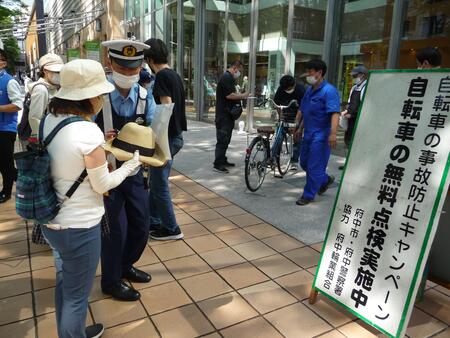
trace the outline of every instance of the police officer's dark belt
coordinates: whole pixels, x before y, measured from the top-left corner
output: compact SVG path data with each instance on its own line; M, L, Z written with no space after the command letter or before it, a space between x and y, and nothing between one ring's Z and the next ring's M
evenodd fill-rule
M112 145L114 147L125 151L130 153L134 153L137 150L139 150L139 155L142 156L151 157L155 154L155 149L142 147L137 145L133 144L120 140L116 138L116 139L113 140Z

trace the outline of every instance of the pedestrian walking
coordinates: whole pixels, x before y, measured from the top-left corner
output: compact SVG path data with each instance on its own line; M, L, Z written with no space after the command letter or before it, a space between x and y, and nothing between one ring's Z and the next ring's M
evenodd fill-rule
M147 63L155 76L155 80L153 90L153 95L157 104L174 104L172 115L169 123L168 134L169 146L172 158L162 167L150 167L150 188L149 192L150 210L150 238L157 240L173 240L182 239L184 236L177 222L173 208L169 186L169 177L175 155L180 151L184 144L183 137L183 132L187 130L187 123L185 109L185 93L182 79L168 64L169 51L163 41L159 39L152 38L145 42L150 48L145 50L144 55Z
M312 60L306 63L308 88L307 88L301 104L300 111L297 117L297 122L303 119L304 131L300 155L300 164L302 168L306 173L306 184L304 188L303 193L297 201L297 205L306 205L313 201L317 194L322 195L334 181L334 177L327 174L326 170L330 154L330 148L336 147L336 134L339 121L340 103L340 99L337 89L324 79L327 69L325 62L318 60Z
M233 106L240 101L248 98L249 92L239 93L236 92L236 79L238 79L243 71L243 63L239 60L238 60L231 63L226 72L221 77L217 85L216 96L216 113L215 117L216 133L216 137L217 141L215 149L215 160L213 165L214 171L221 173L229 173L228 167L234 167L235 163L230 163L227 158L226 153L231 140L233 130L235 121L230 112Z
M7 55L3 49L0 49L0 152L1 156L0 165L0 171L3 181L2 189L0 192L0 204L8 201L11 197L12 188L17 176L17 171L14 164L14 145L17 133L18 115L18 111L21 110L23 105L20 85L11 75L6 72L7 62L8 64Z
M36 82L28 83L28 91L30 95L29 111L28 118L31 129L31 141L35 141L39 130L39 125L41 120L46 113L49 101L53 98L60 86L60 72L64 64L60 56L52 53L49 53L40 58L39 63L39 73L40 79Z
M347 120L347 129L345 130L344 141L347 149L349 149L351 144L353 134L355 125L358 115L359 109L361 105L365 90L367 82L368 70L364 65L360 65L353 68L351 72L351 75L353 79L353 85L350 92L347 105L347 109L341 112L341 116ZM340 166L339 169L343 170L344 166Z
M305 92L305 89L302 85L297 83L295 79L292 75L283 75L279 82L279 86L275 94L274 99L275 104L282 106L288 106L292 100L297 100L299 108ZM300 138L296 138L293 148L293 152L291 160L291 170L297 170L300 152L300 148L301 142Z
M101 286L103 292L119 300L128 301L134 301L140 299L140 293L124 281L124 278L132 282L147 283L151 281L151 276L133 266L140 258L147 244L149 232L148 194L144 182L143 171L140 167L132 176L126 178L123 183L114 189L110 190L104 200L107 215L110 222L110 236L102 240L102 254L101 258L102 268ZM129 122L134 122L140 125L150 125L155 111L155 102L152 95L138 84L140 71L144 57L144 51L148 46L138 41L126 40L112 40L101 43L108 48L110 66L112 72L111 81L115 88L105 99L102 112L98 115L95 121L105 133L108 138L115 137L120 130ZM113 159L109 158L110 167L120 167L122 163Z
M117 186L140 165L138 154L131 160L125 163L118 169L110 173L107 167L105 152L102 146L104 142L103 132L90 119L102 109L103 95L114 90L114 86L106 80L101 64L92 60L75 60L67 64L61 71L61 87L49 104L49 115L42 119L39 133L43 140L68 119L78 116L80 121L65 125L55 136L47 148L51 161L51 176L58 199L62 204L56 217L42 228L42 232L53 250L55 260L56 274L55 304L58 338L89 337L100 337L104 330L101 324L85 327L89 296L93 283L101 252L101 235L100 222L104 213L103 198L102 194ZM76 191L66 200L65 195L75 187ZM86 169L87 179L81 177Z

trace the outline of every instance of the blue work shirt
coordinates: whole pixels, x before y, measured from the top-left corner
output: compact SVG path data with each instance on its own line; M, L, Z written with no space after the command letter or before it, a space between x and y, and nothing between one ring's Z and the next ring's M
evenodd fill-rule
M138 102L139 90L139 86L136 82L131 89L127 97L125 99L117 89L110 93L110 98L112 106L116 113L120 116L125 117L129 117L134 115L136 106ZM147 90L147 104L146 121L147 125L151 125L156 107L156 104L151 90Z
M335 87L324 80L315 91L312 86L308 87L302 100L300 108L302 114L304 126L304 140L315 140L320 141L327 140L331 131L331 115L340 111L340 99L338 91Z

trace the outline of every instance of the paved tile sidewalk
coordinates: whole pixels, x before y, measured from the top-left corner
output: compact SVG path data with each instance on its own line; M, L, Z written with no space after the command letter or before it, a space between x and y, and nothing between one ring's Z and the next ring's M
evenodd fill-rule
M152 283L133 285L142 292L142 300L132 303L118 302L102 294L99 283L100 267L91 296L87 323L102 322L107 328L104 337L174 337L185 338L202 336L211 338L222 337L296 337L321 337L326 338L351 337L358 338L382 336L321 296L315 306L307 302L322 243L307 246L179 173L174 172L171 178L171 188L178 220L186 237L184 241L162 242L150 241L141 259L136 265L153 275ZM25 223L16 216L13 201L0 205L0 337L32 337L49 338L56 337L53 294L55 285L53 259L46 246L37 246L31 243L29 229L27 234ZM424 301L416 306L407 334L411 338L427 337L450 338L450 291L429 282Z

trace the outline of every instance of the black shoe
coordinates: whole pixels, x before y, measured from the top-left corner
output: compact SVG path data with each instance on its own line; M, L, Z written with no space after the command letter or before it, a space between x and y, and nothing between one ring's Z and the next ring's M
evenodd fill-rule
M229 170L223 165L214 165L213 170L220 173L229 173Z
M231 163L227 161L224 163L225 168L226 167L235 167L235 164L233 163Z
M11 199L11 194L9 194L1 193L0 196L0 203L4 203L10 199Z
M325 185L320 188L318 194L321 195L325 193L328 189L331 184L335 181L335 177L331 175L328 176L328 181Z
M183 238L184 236L179 227L178 227L176 231L170 231L164 228L154 231L150 233L150 237L151 239L163 241L168 240L178 240Z
M339 168L339 170L343 170L345 166L339 166L338 170Z
M114 285L108 288L102 288L102 293L110 295L114 298L118 300L127 301L134 301L139 300L140 296L140 294L138 291L124 283L123 281L119 281Z
M85 328L86 336L88 338L97 338L101 337L104 332L104 326L101 324L95 324Z
M147 283L151 281L151 275L150 275L146 273L145 272L133 267L132 266L129 270L123 273L123 278L125 278L133 282L142 283Z
M297 205L302 206L306 205L312 202L312 200L306 199L302 197L300 198L296 201L296 203Z
M296 162L292 162L291 160L290 170L293 171L297 171L298 169L298 164Z

